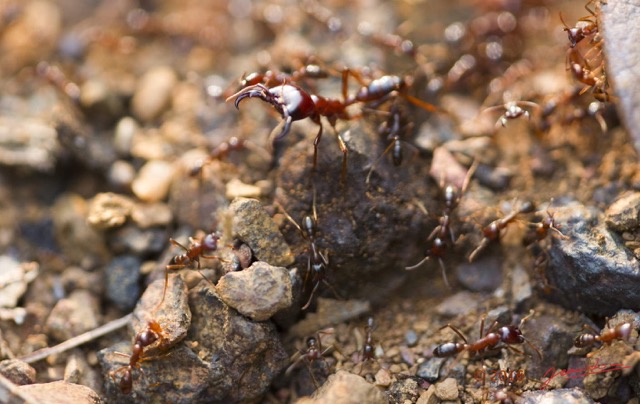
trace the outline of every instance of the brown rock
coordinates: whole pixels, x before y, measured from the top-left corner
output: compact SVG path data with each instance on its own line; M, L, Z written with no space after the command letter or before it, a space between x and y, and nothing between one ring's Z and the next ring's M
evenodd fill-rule
M300 400L299 403L311 404L312 403L334 403L347 404L351 403L355 404L366 403L372 404L381 403L388 403L387 399L380 389L369 383L363 377L341 370L329 377L326 383L317 390L312 397Z

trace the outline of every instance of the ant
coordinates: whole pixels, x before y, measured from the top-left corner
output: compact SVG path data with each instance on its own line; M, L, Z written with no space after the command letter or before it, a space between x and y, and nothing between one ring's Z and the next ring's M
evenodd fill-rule
M586 59L575 49L571 49L568 56L569 62L569 69L578 81L586 85L579 93L580 96L590 89L592 89L593 96L599 101L608 102L610 98L606 90L607 84L606 76L602 68L602 66L592 70Z
M471 263L475 258L476 256L492 242L500 240L502 233L507 227L511 223L516 219L518 215L523 214L531 213L535 208L533 203L529 201L525 201L518 209L515 209L507 215L502 218L493 221L482 229L483 235L483 239L476 249L471 253L468 259Z
M561 21L565 27L563 31L567 32L571 48L575 48L579 42L586 38L598 33L598 25L594 11L588 7L594 0L590 0L584 7L589 12L590 16L580 18L574 27L570 28L563 19L562 14L560 16Z
M521 354L525 354L511 345L526 343L537 352L538 356L542 358L540 350L524 338L520 329L522 325L529 317L533 315L533 310L529 315L525 316L520 322L519 326L510 325L497 328L499 321L495 321L492 326L488 329L486 334L484 334L484 323L486 319L486 314L482 316L480 327L480 338L476 341L470 344L461 332L457 328L450 324L446 325L439 330L449 328L462 338L465 343L458 343L450 342L439 345L433 350L433 355L440 358L449 357L460 353L464 351L474 354L494 349L501 341L505 347Z
M329 260L327 254L320 251L317 245L318 218L317 217L315 188L314 187L312 208L313 216L308 215L303 218L302 227L295 221L276 200L276 203L285 216L298 230L302 236L308 243L308 264L304 282L305 286L308 282L309 273L313 273L313 278L314 286L307 302L301 309L305 310L310 306L313 297L321 282L328 286L331 289L335 296L339 298L338 294L334 287L328 282L326 278L329 264Z
M560 226L555 222L554 214L550 212L547 207L546 214L548 215L540 221L536 223L530 223L531 231L527 234L525 236L523 240L523 246L529 246L534 243L539 242L545 239L548 235L549 231L553 231L560 237L565 239L569 238L560 231Z
M451 227L451 217L454 211L457 207L462 197L469 185L471 178L478 166L478 162L476 159L468 170L463 182L462 186L459 190L456 186L450 184L445 187L443 183L439 186L443 189L444 203L445 207L442 215L439 220L439 224L436 226L427 239L427 241L431 241L431 246L422 260L416 264L405 268L405 270L412 270L417 268L430 259L437 258L441 269L444 281L448 288L451 288L446 273L446 268L442 259L447 250L447 236L449 236L452 244L456 242L454 233Z
M127 394L131 393L133 385L133 368L139 369L142 372L140 365L141 362L148 358L143 358L144 349L155 343L156 341L160 341L159 345L162 346L167 337L164 331L157 321L149 321L146 329L137 333L134 338L132 348L132 352L129 356L129 364L121 367L109 373L110 377L115 381L116 374L123 373L117 385L123 393Z
M610 327L607 320L607 328L602 330L600 334L591 327L585 324L582 329L588 331L577 336L574 341L574 345L579 348L590 347L596 344L597 341L605 344L610 344L615 340L619 340L628 341L630 337L633 327L631 323L627 322L619 324L613 328Z
M223 261L220 257L211 255L206 255L207 253L216 251L218 247L218 242L220 239L220 234L211 232L199 239L189 238L190 244L189 249L172 238L169 239L170 243L183 249L186 252L173 257L165 268L165 280L162 298L157 307L161 306L165 298L167 289L169 271L183 269L195 262L199 271L200 267L200 258L211 259L216 259Z
M362 350L360 354L360 363L359 361L360 369L359 374L361 373L365 363L368 361L376 361L375 349L373 336L373 332L376 328L373 317L368 317L367 321L367 325L365 327L365 339Z
M310 375L316 388L320 387L319 386L311 366L313 362L320 360L326 363L323 356L331 350L336 348L332 345L328 346L327 348L323 349L320 336L320 331L314 336L306 338L306 349L298 351L294 356L298 355L297 360L296 358L285 372L285 375L289 375L301 361L305 361Z
M487 108L482 112L487 112L496 110L501 109L505 111L496 122L495 126L497 130L500 124L502 127L506 127L508 120L512 120L524 116L528 119L530 119L530 112L521 106L526 106L531 107L536 109L540 109L539 105L533 102L527 101L509 101L504 104Z

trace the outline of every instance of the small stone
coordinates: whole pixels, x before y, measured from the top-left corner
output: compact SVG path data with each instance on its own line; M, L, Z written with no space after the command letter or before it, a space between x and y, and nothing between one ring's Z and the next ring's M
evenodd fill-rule
M60 341L64 341L88 331L96 328L99 324L98 316L99 310L97 297L85 290L75 290L66 298L59 300L53 308L46 322L46 326L53 338Z
M153 160L148 162L143 166L132 184L132 190L135 195L142 200L148 202L159 202L167 197L174 173L174 168L172 164L161 160Z
M613 230L620 233L637 229L640 225L640 192L626 194L620 197L610 205L606 212L605 222L608 227Z
M472 263L464 262L457 266L456 276L459 282L467 289L474 292L490 292L495 290L501 285L503 277L502 260L501 255L493 254L490 255L486 254L481 256Z
M136 173L134 168L132 164L126 161L122 160L118 160L113 163L109 169L107 176L108 179L111 184L120 189L128 189L135 178Z
M97 194L91 201L89 207L89 212L87 218L88 222L93 226L99 229L106 229L120 226L124 224L131 212L134 205L133 201L129 198L123 195L108 192Z
M468 313L476 307L476 303L478 299L477 295L467 291L461 291L443 300L436 308L436 312L441 315L452 317Z
M164 109L168 106L172 91L178 80L176 73L170 67L164 66L160 66L152 69L147 72L141 77L139 81L131 102L131 107L134 115L140 120L144 122L149 122L157 118Z
M360 376L347 372L343 370L339 370L328 378L325 384L320 387L313 395L312 397L299 400L299 403L329 403L354 404L367 403L372 404L381 403L388 403L387 399L381 391L373 385L368 383L365 379Z
M232 200L239 197L248 198L259 198L262 194L262 188L254 185L244 183L238 179L234 178L226 184L226 189L225 193L227 199Z
M35 263L21 264L10 256L3 254L0 258L0 307L13 308L17 306L19 300L27 289L27 285L36 278L39 272L39 266Z
M391 373L387 370L383 368L380 368L376 374L375 377L375 385L383 387L387 387L391 384L393 379L392 378Z
M110 236L109 242L112 252L119 254L126 254L128 253L140 256L144 256L161 253L168 244L168 236L165 229L157 227L152 227L147 229L143 229L133 224L126 224L126 225L114 231Z
M407 344L409 347L413 347L417 344L418 340L418 335L415 330L411 329L409 329L405 334L405 340Z
M0 374L8 379L13 383L19 385L25 385L35 383L36 377L36 370L28 364L18 359L7 359L0 362Z
M406 378L398 380L391 385L387 391L387 394L392 402L401 403L410 402L412 403L418 400L420 389L418 383L415 379L411 378ZM392 368L389 370L393 372Z
M435 385L435 392L436 396L442 400L446 400L451 401L457 399L459 395L458 386L456 379L452 378L448 378L443 381Z
M440 377L440 371L443 365L447 358L441 358L433 357L420 364L417 371L416 375L421 378L422 378L431 383L435 383Z
M53 169L61 150L56 129L39 120L31 118L16 118L4 115L0 120L0 161L1 165L18 166L26 166L39 171L48 171Z
M280 310L289 307L292 303L292 288L288 270L281 267L273 267L263 262L255 262L246 270L228 273L221 278L216 286L216 291L223 302L237 310L242 314L256 321L263 321L268 319Z
M421 394L416 403L417 404L436 404L438 403L438 399L435 394L435 385L431 385L428 389Z
M118 123L115 129L114 136L114 140L113 140L115 149L119 155L126 157L130 155L130 151L132 146L135 133L139 130L139 126L135 119L131 117L123 117Z
M555 389L550 391L538 390L534 390L523 393L518 403L529 404L547 403L552 404L558 403L567 404L590 404L595 403L585 392L579 389Z
M139 285L141 261L136 256L128 255L115 257L107 266L105 279L107 298L119 308L122 310L131 310L135 305L140 293L140 289Z
M37 402L46 403L63 403L86 404L93 404L100 403L101 400L97 393L88 387L76 384L69 383L65 381L57 381L49 383L32 384L18 387L18 391L26 393Z
M158 202L159 203L141 204L136 204L133 208L131 215L132 220L141 228L148 228L156 226L166 226L173 220L173 216L171 210L167 204Z
M231 204L229 208L232 213L233 236L241 240L250 246L257 260L266 262L274 266L285 267L294 263L294 256L284 238L276 225L257 199L237 198Z

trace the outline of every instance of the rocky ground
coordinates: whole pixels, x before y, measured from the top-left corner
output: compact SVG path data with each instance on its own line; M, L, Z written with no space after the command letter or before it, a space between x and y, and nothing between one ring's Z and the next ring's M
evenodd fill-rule
M420 402L511 402L638 403L640 384L637 362L640 297L640 180L634 138L633 87L618 53L633 54L632 44L617 42L625 14L613 0L584 4L539 0L438 2L404 1L114 1L0 1L0 209L0 402ZM294 96L324 96L303 113ZM295 120L287 134L286 114Z

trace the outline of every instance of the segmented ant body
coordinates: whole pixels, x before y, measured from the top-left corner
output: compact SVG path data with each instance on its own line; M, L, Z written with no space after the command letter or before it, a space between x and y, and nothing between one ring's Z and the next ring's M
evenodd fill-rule
M548 236L550 231L555 232L559 237L564 238L569 238L560 231L560 226L556 222L553 214L547 210L546 213L548 215L539 222L535 223L529 223L531 231L524 236L523 243L524 246L528 246L534 243L539 242L543 240Z
M308 243L307 254L308 252L308 261L304 284L308 284L308 279L311 273L314 285L307 302L301 309L306 310L310 305L314 295L321 283L323 283L332 290L335 296L339 298L337 291L333 287L326 278L327 276L329 261L327 254L320 251L317 242L318 223L315 199L315 188L312 206L313 216L308 215L304 217L301 226L292 218L280 204L276 202L280 209L288 220L296 227L302 236Z
M580 96L590 89L591 89L594 97L599 101L609 101L609 96L607 92L607 82L606 75L602 67L602 65L596 69L592 69L585 58L575 49L570 49L568 59L569 69L575 78L581 83L587 85L579 92Z
M519 327L523 324L526 319L530 317L532 313L522 319L519 326L510 325L498 327L497 320L484 334L484 323L487 315L483 315L480 325L480 337L476 342L469 343L462 333L455 327L450 324L448 324L440 329L451 328L465 343L458 343L450 342L439 345L434 349L433 354L436 357L450 357L465 351L474 355L494 349L501 343L507 348L519 353L523 355L523 352L511 346L526 343L536 351L541 359L542 355L538 348L525 339Z
M161 341L159 345L162 345L162 341L166 339L165 332L157 321L149 321L146 329L136 334L133 341L132 348L132 352L129 356L129 364L121 367L109 373L110 377L116 382L116 374L122 373L122 375L117 383L122 393L127 394L131 393L133 385L133 369L140 369L140 362L146 359L143 357L144 349L155 343L157 341Z
M405 270L412 270L417 268L429 260L436 258L440 266L445 284L450 288L443 259L447 249L448 237L454 245L456 240L451 224L451 218L470 182L471 178L477 167L479 162L475 161L467 172L461 188L459 189L455 186L450 184L446 186L441 183L441 189L443 189L444 211L439 220L439 224L436 226L427 239L431 244L424 258L419 262L413 266L405 267Z
M315 386L318 389L319 385L316 379L312 368L312 364L317 361L325 361L323 357L331 350L336 348L332 345L331 345L323 349L319 332L313 337L308 337L306 341L306 349L298 352L294 355L298 355L297 359L293 360L293 362L285 372L286 375L289 375L301 361L305 361L307 368Z
M633 327L631 323L626 322L619 324L613 328L605 328L599 333L588 325L584 324L583 329L588 331L577 336L574 341L574 345L579 348L591 347L597 343L611 344L613 341L618 340L628 341L630 337Z
M519 215L533 212L535 208L533 203L529 201L525 201L517 208L502 218L495 220L488 225L484 227L482 231L483 235L483 239L476 249L469 255L469 262L472 262L478 254L492 242L499 241L503 232L510 223L514 222Z

